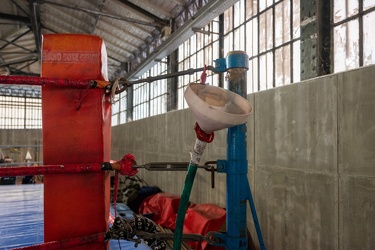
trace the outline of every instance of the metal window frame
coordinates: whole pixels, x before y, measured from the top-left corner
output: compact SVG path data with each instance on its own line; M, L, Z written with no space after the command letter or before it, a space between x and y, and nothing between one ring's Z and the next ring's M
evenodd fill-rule
M204 37L209 35L211 39L205 39L204 38L203 45L200 49L196 49L194 53L189 53L185 58L179 58L178 63L179 66L184 64L186 60L189 60L189 65L190 67L191 58L195 55L195 64L199 69L198 60L198 54L201 53L203 54L204 61L205 59L205 53L206 49L211 48L210 56L213 61L220 53L220 46L217 48L219 49L218 54L214 53L213 46L214 43L217 42L220 44L220 39L223 37L220 33L221 27L224 23L220 22L220 17L217 17L212 20L201 30L205 32L200 34ZM180 90L186 88L187 84L192 82L196 82L200 81L200 77L197 73L190 75L188 75L189 79L187 83L183 80L184 76L180 76L179 79L182 78L182 85L177 86L177 98L178 100L177 107L182 106L182 108L187 108L183 100L183 96L180 95ZM210 28L214 26L214 22L219 22L219 34ZM186 41L191 47L191 40L195 35L196 37L198 32L191 37ZM215 76L213 72L208 72L207 78ZM207 60L206 65L213 64L213 62L208 62ZM217 84L219 87L220 83L220 79ZM185 50L185 43L183 46L183 50ZM181 52L184 56L185 51ZM182 49L179 46L178 50ZM195 37L196 41L199 40ZM204 42L210 40L210 42ZM210 30L205 30L208 28Z
M0 119L3 121L0 124L0 129L40 129L42 126L41 119L42 121L42 108L41 99L37 98L32 98L25 96L0 96L0 105L1 115ZM19 117L17 113L22 113L24 117ZM37 123L34 125L32 124Z
M276 87L276 62L275 58L276 54L276 50L281 49L279 48L290 46L290 60L289 64L290 70L290 83L294 83L293 70L294 59L293 61L294 42L302 40L300 36L297 38L293 38L293 0L289 0L290 16L289 24L290 34L289 40L280 44L275 47L275 21L275 9L276 5L281 4L285 1L283 0L274 1L271 5L265 7L264 9L260 10L260 1L257 1L257 12L250 17L246 19L247 1L243 0L245 3L245 7L243 11L245 11L245 22L236 27L233 27L233 29L223 35L226 36L233 32L241 26L245 26L249 23L255 19L257 19L257 53L249 57L249 61L252 60L257 59L257 78L258 82L253 84L258 88L253 90L255 92L260 91L261 87L260 77L260 58L266 55L271 52L272 54L272 73L273 77L272 82L272 88ZM266 49L260 53L260 45L261 41L260 32L260 23L259 25L260 16L271 10L272 12L272 26L271 24L272 32L272 48ZM233 25L234 23L234 9L232 6L232 11ZM246 36L245 39L245 49L247 44L246 41Z
M344 19L337 22L334 22L333 18L332 19L330 24L331 30L331 34L332 34L335 28L343 24L349 23L351 21L359 19L358 20L358 26L359 24L358 30L359 34L358 38L359 38L358 44L359 62L359 67L365 66L364 65L364 48L363 33L364 35L363 18L364 16L370 13L375 12L375 6L369 8L365 10L363 10L363 0L358 0L358 13L354 15L348 17ZM334 7L334 0L332 0L331 16L333 17ZM332 57L331 66L334 70L334 54ZM332 39L334 40L334 36L332 35ZM334 42L333 41L332 46L334 46Z

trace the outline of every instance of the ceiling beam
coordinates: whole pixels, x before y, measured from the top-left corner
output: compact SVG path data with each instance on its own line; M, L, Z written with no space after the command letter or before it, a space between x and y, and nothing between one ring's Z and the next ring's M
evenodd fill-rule
M134 51L135 50L139 50L141 49L130 42L122 38L117 36L113 33L109 34L105 34L101 29L97 28L97 34L100 35L102 35L99 33L104 33L102 36L103 37L106 44L111 40L107 39L108 37L113 38L112 40L116 41L120 41L126 45L125 47L117 44L116 42L112 42L112 44L116 44L115 48L116 47L117 47L122 50L123 50L129 54L132 55ZM132 47L134 50L131 50L127 47ZM107 37L104 37L105 36Z
M98 20L99 22L100 15L96 15L95 17L94 24L92 26L92 30L91 28L90 34L93 34L97 26ZM105 4L105 1L107 0L98 0L98 4L97 2L98 7L98 11L101 12Z
M15 12L19 13L19 11L23 12L26 16L29 16L28 10L29 11L28 1L23 1L19 3L18 2L17 0L11 0L12 3L17 7L17 11Z
M101 12L73 6L69 6L64 4L58 3L51 1L47 0L43 0L43 3L50 4L62 7L76 10L88 13L102 16L114 19L120 20L137 24L142 25L156 27L161 27L161 25L157 23L153 22L147 22L131 18L120 16L108 13ZM31 1L33 0L29 0Z
M155 60L162 59L169 55L194 34L193 27L198 28L202 28L215 18L221 14L239 0L228 0L224 1L220 0L212 0L207 2L202 8L198 10L194 17L185 22L184 24L171 34L169 38L158 47L156 48L154 53L150 54L149 56L139 63L135 69L127 74L127 79L131 79L135 77L140 77L145 71L149 69L156 64Z
M3 55L22 55L20 54L27 55L34 54L36 56L37 54L36 53L28 52L22 52L16 51L12 52L8 51L4 52L0 51L0 56Z
M36 59L30 61L26 64L24 65L20 68L11 68L14 69L15 71L19 71L22 72L22 68L23 69L33 64L38 61L38 58L34 58Z
M173 0L173 2L179 5L184 6L186 5L186 2L183 0Z
M136 40L140 42L145 43L144 39L141 37L137 36L137 35L130 32L122 28L122 27L115 24L111 24L103 20L102 19L100 27L101 26L102 26L104 30L111 31L110 33L121 33L131 37ZM147 35L149 35L148 32ZM121 38L120 40L122 40Z
M31 61L36 59L35 55L28 55L30 56L23 57L19 59L12 61L11 61L0 63L0 67L6 67L10 65L22 63Z
M162 19L159 17L153 14L133 3L127 0L120 0L118 1L125 5L129 7L139 13L146 16L146 17L150 18L155 22L161 24L162 26L166 26L169 25L169 21L167 20Z
M21 46L12 42L5 40L7 39L0 38L1 41L5 41L3 42L9 43L15 46L16 47L20 48L26 51L28 51L32 53L36 52L34 51L33 51L24 47Z
M171 13L160 7L159 6L152 3L148 1L142 0L137 0L139 1L143 4L160 13L161 14L162 14L169 18L173 18Z
M30 25L31 24L30 19L29 17L20 16L16 15L7 14L3 13L0 13L0 19L10 20L13 21L21 23L28 24Z
M34 35L35 42L37 53L40 54L41 50L41 34L40 15L40 7L37 3L37 0L29 0L30 16L32 27Z
M9 67L0 67L0 73L2 74L9 75L10 71ZM1 56L0 54L0 63L3 63L4 61L2 57Z
M6 41L6 45L5 43L4 45L0 47L0 50L4 49L6 47L10 44L15 45L14 42L21 38L22 37L27 34L32 30L28 29L26 29L28 30L23 33L19 35L10 41ZM25 49L24 47L23 49Z

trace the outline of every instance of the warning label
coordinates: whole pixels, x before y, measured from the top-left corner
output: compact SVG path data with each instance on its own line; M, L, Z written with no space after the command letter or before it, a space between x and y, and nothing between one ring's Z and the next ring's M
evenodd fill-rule
M45 63L83 63L81 62L88 63L96 63L99 61L100 53L96 52L84 51L64 51L58 52L60 51L44 51L42 54L42 62Z

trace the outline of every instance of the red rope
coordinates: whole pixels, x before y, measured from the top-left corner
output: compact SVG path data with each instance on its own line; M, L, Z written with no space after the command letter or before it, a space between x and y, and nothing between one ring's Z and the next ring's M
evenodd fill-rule
M32 85L36 85L52 87L62 87L85 88L92 88L99 87L103 87L103 81L99 81L99 83L94 80L82 79L70 79L48 78L43 77L25 76L0 76L0 84L9 84Z
M209 143L211 143L213 141L214 137L214 132L213 132L209 134L205 133L199 126L197 122L195 123L195 127L194 129L196 133L197 138L202 141Z
M111 163L106 162L100 163L78 164L54 165L32 166L22 166L4 167L0 167L0 176L12 176L35 175L47 174L70 173L80 173L95 172L99 172L103 170L114 170L122 175L132 176L138 173L137 169L133 168L134 165L136 165L135 157L131 154L127 154L119 161Z
M101 164L93 163L91 164L77 164L55 165L32 166L0 167L0 176L13 176L34 175L50 174L65 173L76 173L97 172L101 172Z

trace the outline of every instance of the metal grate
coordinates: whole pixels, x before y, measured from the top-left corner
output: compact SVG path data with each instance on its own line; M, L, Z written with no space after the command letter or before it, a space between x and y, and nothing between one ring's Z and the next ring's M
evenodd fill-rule
M42 114L41 99L36 98L20 97L0 96L0 129L34 129L42 127Z

